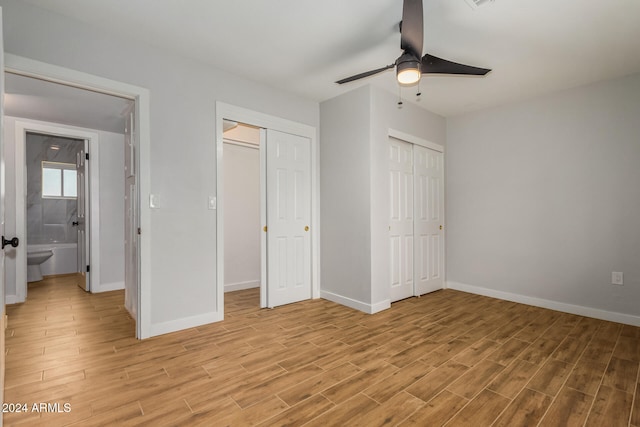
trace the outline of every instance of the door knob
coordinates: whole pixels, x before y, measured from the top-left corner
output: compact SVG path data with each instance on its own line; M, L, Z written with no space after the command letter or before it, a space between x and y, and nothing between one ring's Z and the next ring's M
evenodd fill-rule
M10 245L15 248L16 247L19 245L19 239L16 237L13 238L9 240L8 240L4 238L6 237L2 236L2 249L4 249L6 245Z
M306 231L310 230L309 229L309 226L305 226L304 229Z

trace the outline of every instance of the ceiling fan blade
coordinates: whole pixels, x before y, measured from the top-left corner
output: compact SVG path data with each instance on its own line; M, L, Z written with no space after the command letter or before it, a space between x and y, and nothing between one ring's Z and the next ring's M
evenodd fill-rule
M395 67L395 63L394 63L381 68L365 72L349 77L337 81L334 83L341 84L342 84L350 82L377 74L381 72L389 69Z
M447 74L470 75L474 75L483 76L492 70L453 62L427 54L425 54L422 59L421 70L423 74L431 73L436 74Z
M422 0L404 0L403 5L403 12L401 26L401 48L408 53L412 53L416 58L420 58L422 55L423 43L423 4Z

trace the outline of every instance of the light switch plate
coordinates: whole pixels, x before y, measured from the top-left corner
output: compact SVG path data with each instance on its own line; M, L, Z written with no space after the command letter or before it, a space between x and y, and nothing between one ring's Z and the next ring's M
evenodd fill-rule
M621 272L612 272L612 278L611 283L614 285L623 285L624 283L623 277L623 273Z
M153 194L150 194L149 197L149 207L152 209L157 209L158 207L158 196Z

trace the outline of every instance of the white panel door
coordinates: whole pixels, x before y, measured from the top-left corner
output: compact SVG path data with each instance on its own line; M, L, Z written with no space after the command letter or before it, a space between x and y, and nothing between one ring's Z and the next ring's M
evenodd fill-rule
M311 251L310 230L311 209L310 139L272 130L267 130L266 144L267 202L267 306L273 307L311 298Z
M443 172L443 154L439 152L414 144L415 198L415 220L414 224L415 236L415 295L420 295L443 288L444 249L443 230L444 201Z
M390 137L389 151L390 161L389 165L390 189L390 225L389 229L390 251L391 292L390 297L392 302L413 296L414 292L414 235L413 226L414 222L413 191L414 180L413 173L413 165L412 144Z

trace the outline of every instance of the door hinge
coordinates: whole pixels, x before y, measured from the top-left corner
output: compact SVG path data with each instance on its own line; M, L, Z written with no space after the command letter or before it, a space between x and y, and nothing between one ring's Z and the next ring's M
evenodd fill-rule
M87 153L89 152L85 153L85 159L88 160L89 160L89 153Z
M87 265L86 268L86 272L89 273L90 271L90 265Z
M140 235L141 235L141 229L139 226L137 229L137 234Z

